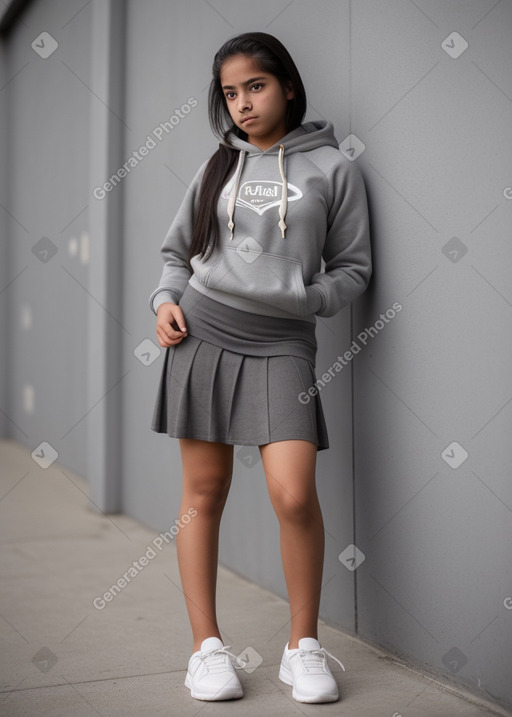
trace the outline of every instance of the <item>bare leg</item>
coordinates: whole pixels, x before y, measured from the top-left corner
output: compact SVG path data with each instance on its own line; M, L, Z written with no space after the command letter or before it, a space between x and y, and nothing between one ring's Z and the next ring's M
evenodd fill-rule
M233 446L225 444L189 439L180 439L180 444L183 469L183 489L180 516L184 514L191 508L195 508L197 513L186 526L176 535L178 561L182 585L193 635L193 652L199 650L202 641L208 637L221 637L216 618L216 590L218 555L218 540L221 517L230 487L233 467Z
M318 639L317 630L324 556L324 531L322 515L316 490L315 473L317 446L310 441L291 440L265 444L260 449L270 498L280 524L280 540L282 561L287 586L291 617L291 626L289 649L297 649L299 638L312 637Z

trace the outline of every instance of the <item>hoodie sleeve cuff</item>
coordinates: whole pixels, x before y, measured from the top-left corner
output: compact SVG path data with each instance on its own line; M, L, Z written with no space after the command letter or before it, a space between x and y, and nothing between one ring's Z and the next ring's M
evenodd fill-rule
M307 308L309 313L315 314L322 308L323 302L323 297L319 289L314 285L306 286Z
M179 303L172 291L166 290L160 290L153 296L150 304L152 309L155 314L157 314L160 305L167 302L172 303Z

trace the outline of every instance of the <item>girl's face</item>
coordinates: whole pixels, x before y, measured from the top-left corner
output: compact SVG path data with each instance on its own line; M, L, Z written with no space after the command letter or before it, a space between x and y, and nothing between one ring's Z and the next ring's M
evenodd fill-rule
M234 123L248 135L248 141L264 151L272 146L286 134L286 118L287 101L295 96L292 88L285 93L276 76L262 71L258 62L250 56L239 54L231 57L223 63L220 74L220 80L228 110Z

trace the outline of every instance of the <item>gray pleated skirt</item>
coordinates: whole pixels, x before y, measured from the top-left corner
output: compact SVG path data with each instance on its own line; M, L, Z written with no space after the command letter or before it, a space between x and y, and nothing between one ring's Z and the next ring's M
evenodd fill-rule
M191 438L237 445L262 445L281 440L300 439L316 443L318 450L328 449L329 445L326 424L318 391L307 393L316 380L314 367L316 351L315 324L308 321L262 316L239 310L216 301L192 288L189 283L180 301L189 334L180 344L166 348L151 426L153 431L177 438Z

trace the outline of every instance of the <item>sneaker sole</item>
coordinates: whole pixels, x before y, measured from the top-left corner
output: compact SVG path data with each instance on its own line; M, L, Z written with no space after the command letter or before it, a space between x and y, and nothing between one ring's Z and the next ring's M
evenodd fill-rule
M299 702L306 703L315 703L334 702L339 700L339 693L333 693L314 696L306 695L302 695L293 687L292 694L293 699ZM286 684L293 686L293 676L290 670L282 662L281 664L278 678Z
M241 687L233 687L225 690L221 689L215 693L201 693L193 690L191 678L187 672L185 682L185 686L190 689L191 695L193 698L204 701L218 701L243 698L243 691Z

